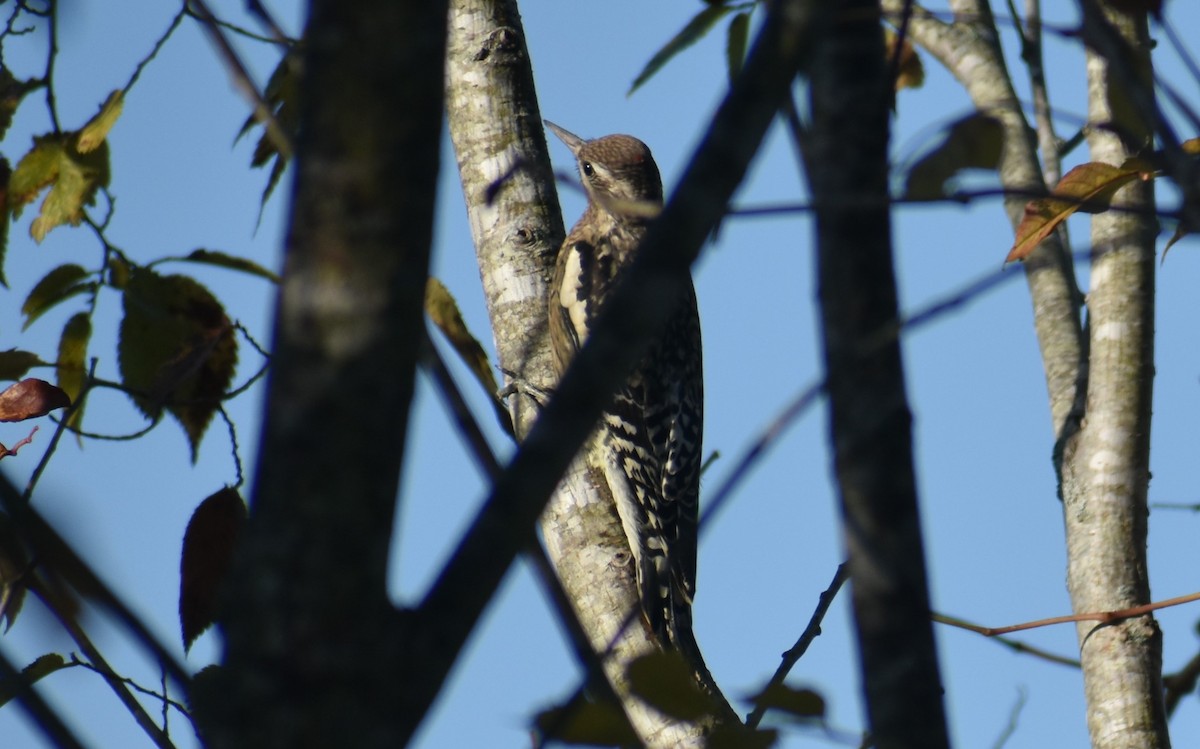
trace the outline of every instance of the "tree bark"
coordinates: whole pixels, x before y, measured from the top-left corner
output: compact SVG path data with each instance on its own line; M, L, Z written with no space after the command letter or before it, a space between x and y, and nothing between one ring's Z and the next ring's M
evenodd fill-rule
M1086 405L1080 432L1064 453L1062 490L1068 554L1068 586L1076 613L1117 610L1150 602L1146 552L1153 361L1155 240L1157 230L1152 183L1138 181L1117 192L1112 203L1133 211L1105 211L1092 218L1092 283L1088 296L1090 360ZM1091 746L1101 749L1169 747L1161 674L1161 633L1153 617L1148 615L1112 624L1078 623ZM1089 48L1087 59L1091 161L1119 165L1152 139L1154 125L1134 103L1130 82L1150 89L1149 41L1145 14L1140 19L1106 10L1103 19L1115 27L1135 56L1113 62ZM1101 9L1093 3L1083 3L1088 23L1100 22Z
M882 335L899 319L891 253L888 178L889 106L893 95L885 64L878 1L849 0L840 4L831 29L819 42L812 78L812 129L806 161L816 212L818 278L834 458L853 595L853 603L871 744L884 749L948 747L941 683L932 626L912 455L911 416L906 398L899 341Z
M226 649L218 674L199 680L195 697L206 740L212 747L396 747L405 741L412 682L422 678L401 655L408 645L386 591L393 516L416 364L423 339L423 302L431 241L442 107L446 4L312 0L305 37L300 134L296 152L296 174L283 275L276 312L272 366L250 518L230 582L223 619Z

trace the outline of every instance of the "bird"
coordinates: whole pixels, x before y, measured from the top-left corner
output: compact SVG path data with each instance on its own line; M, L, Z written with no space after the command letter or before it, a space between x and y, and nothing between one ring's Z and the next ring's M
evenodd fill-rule
M647 626L661 648L698 654L693 637L691 608L696 586L698 513L703 423L703 376L700 325L694 288L689 274L685 290L668 323L604 411L599 429L605 452L605 474L632 553L641 607ZM577 161L579 176L587 194L587 208L566 238L557 255L548 301L549 332L556 367L560 377L585 341L622 275L631 265L650 224L663 205L662 177L647 145L630 135L618 134L586 140L546 120L547 127L566 145Z

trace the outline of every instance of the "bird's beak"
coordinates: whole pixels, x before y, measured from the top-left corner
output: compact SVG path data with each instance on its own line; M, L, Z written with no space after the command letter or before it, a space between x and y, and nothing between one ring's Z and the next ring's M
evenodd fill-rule
M585 140L548 120L544 120L545 124L570 150L576 157L584 144Z

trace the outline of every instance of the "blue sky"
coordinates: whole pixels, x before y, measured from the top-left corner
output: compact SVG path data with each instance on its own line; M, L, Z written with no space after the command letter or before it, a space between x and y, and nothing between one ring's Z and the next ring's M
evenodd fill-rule
M1028 299L1020 270L997 289L908 336L904 343L934 607L941 612L994 626L1069 612L1060 513L1049 457L1053 439ZM277 268L288 193L285 181L255 228L264 173L247 169L254 140L232 143L248 110L197 25L187 20L134 87L111 138L116 207L109 238L140 262L204 247L229 251ZM841 557L823 409L808 412L753 472L702 539L696 605L696 634L718 681L733 700L755 692L798 636ZM704 482L707 492L719 485L747 445L820 370L810 222L803 216L728 220L694 269L706 342L707 448L722 453ZM648 142L670 191L726 87L722 33L688 50L630 98L625 91L646 60L700 8L700 3L578 2L527 2L522 9L543 115L585 137L625 131ZM234 478L228 437L214 426L192 467L180 428L166 423L138 442L63 442L34 499L167 642L179 643L176 604L180 539L194 505ZM416 741L418 747L526 746L530 714L570 694L580 675L545 599L522 565L510 575ZM1086 746L1079 673L1017 654L971 633L937 629L952 732L957 746L991 746L1023 693L1027 697L1009 746ZM417 600L484 497L484 484L427 381L421 379L400 499L392 592L399 604ZM1152 502L1196 502L1194 423L1200 418L1200 348L1195 345L1197 255L1193 238L1176 247L1160 272ZM894 234L902 305L911 312L1000 267L1013 237L997 201L966 207L915 207L895 211ZM175 4L130 0L119 14L79 0L65 6L57 77L60 120L72 129L89 119L110 91L122 86L174 14ZM57 229L38 247L27 237L32 208L12 228L5 268L12 290L1 294L0 348L21 347L52 356L71 305L47 315L22 335L17 311L30 286L49 269L63 262L96 263L100 249L86 230ZM433 265L486 345L490 338L452 151L445 142ZM863 726L845 595L789 681L824 693L834 727L854 733ZM41 683L90 746L149 745L98 676L72 668ZM970 111L965 94L928 56L926 85L901 93L892 153L899 163L927 144L938 126ZM1151 577L1156 599L1195 591L1197 516L1158 508L1151 514ZM735 202L742 207L804 199L793 148L776 126ZM176 266L208 283L237 318L266 341L272 290L265 282L226 271ZM1048 46L1051 97L1070 123L1085 113L1083 67L1076 43L1051 37ZM18 663L73 646L32 601L0 647ZM1194 606L1161 612L1167 671L1180 667L1199 647ZM110 662L148 687L157 684L157 672L101 617L87 619ZM137 430L142 420L123 396L103 392L90 403L87 428L117 435ZM47 125L43 103L26 101L2 150L14 162ZM102 372L115 376L114 338L120 299L103 296L93 346ZM233 406L243 460L251 466L260 393L254 391ZM0 709L0 732L14 748L43 745L18 709ZM1020 639L1066 656L1078 653L1072 627L1030 631ZM1163 42L1158 73L1199 106L1200 92ZM1189 697L1171 723L1176 745L1189 745L1200 728L1200 705ZM268 46L238 43L260 83L278 59ZM22 481L48 442L48 423L34 444L4 468ZM1200 9L1187 2L1167 5L1178 30L1200 28ZM14 44L5 55L20 76L40 70L41 61ZM789 727L785 747L828 746L821 734ZM215 637L205 635L187 661L198 669L217 656ZM253 27L236 1L212 3L217 14ZM1048 19L1070 24L1074 2L1046 2ZM290 31L300 26L296 3L271 4ZM568 225L583 211L582 196L561 190ZM183 719L172 715L172 732L181 747L193 745ZM552 141L551 154L560 172L572 169L567 149ZM243 347L238 383L259 364ZM1087 223L1072 220L1072 237L1086 247ZM10 445L27 432L15 424L0 439ZM496 450L510 449L493 428Z

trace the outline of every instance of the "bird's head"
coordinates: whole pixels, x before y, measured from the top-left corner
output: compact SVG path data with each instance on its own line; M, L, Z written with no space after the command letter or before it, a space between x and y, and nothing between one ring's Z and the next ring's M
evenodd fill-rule
M658 168L648 147L641 141L629 135L618 134L585 140L548 121L547 126L571 151L576 158L580 177L591 202L619 219L649 219L657 215L663 201L662 184Z

